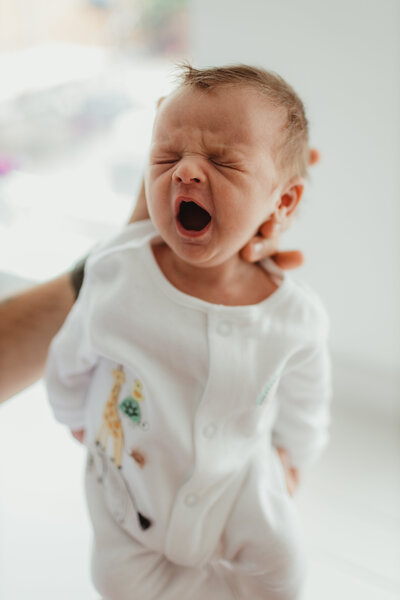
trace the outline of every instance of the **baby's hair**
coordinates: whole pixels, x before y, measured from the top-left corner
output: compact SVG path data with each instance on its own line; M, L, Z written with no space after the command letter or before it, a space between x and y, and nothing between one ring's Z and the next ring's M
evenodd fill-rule
M278 169L288 177L298 176L306 177L309 161L308 124L303 103L290 85L281 77L277 74L262 68L241 64L201 69L194 67L187 63L180 63L178 67L178 80L181 86L190 86L207 91L226 85L239 85L250 86L264 96L275 107L285 109L286 117L283 127L283 138L279 148L277 157Z

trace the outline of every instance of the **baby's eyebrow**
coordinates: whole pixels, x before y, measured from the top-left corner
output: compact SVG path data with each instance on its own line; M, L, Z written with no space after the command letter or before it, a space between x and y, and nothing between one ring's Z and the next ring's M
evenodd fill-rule
M245 155L247 149L246 144L241 143L240 141L230 140L223 140L219 141L205 138L203 141L204 146L205 146L210 154L214 154L223 155L229 153L233 153L243 155Z
M164 152L172 152L177 150L171 142L161 142L155 141L151 146L151 150L154 151L154 150Z
M240 160L245 156L245 152L241 150L241 148L235 145L232 146L228 145L212 148L209 149L209 154L211 158L215 158L235 160Z

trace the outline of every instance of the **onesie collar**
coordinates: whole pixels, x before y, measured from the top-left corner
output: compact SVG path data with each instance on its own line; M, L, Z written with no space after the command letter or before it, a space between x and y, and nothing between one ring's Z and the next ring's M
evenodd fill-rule
M265 314L273 310L276 305L290 292L291 284L290 278L270 259L263 260L260 264L272 277L274 281L278 286L278 289L267 298L259 303L250 305L229 306L211 303L191 295L185 293L179 290L172 285L162 272L155 258L152 248L152 246L162 241L157 231L153 236L147 240L142 249L142 257L143 263L154 283L163 293L176 303L208 314L217 312L233 320L250 322L259 318L261 312Z

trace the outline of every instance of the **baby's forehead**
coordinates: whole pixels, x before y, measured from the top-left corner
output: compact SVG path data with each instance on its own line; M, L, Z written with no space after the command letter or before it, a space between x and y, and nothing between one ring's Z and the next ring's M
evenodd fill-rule
M189 127L201 130L206 133L208 138L219 137L222 132L227 144L240 143L244 136L247 142L249 137L257 138L263 135L268 138L274 136L283 129L284 119L284 112L281 107L273 106L267 98L249 85L239 84L224 84L211 89L200 89L195 86L180 86L166 97L156 118L156 129L161 130L168 129L173 131L182 128Z

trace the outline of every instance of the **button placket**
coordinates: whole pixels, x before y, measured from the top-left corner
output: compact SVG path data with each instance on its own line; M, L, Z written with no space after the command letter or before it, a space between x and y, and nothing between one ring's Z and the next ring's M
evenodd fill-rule
M190 508L195 506L198 502L198 498L196 494L195 494L192 493L185 496L184 501L185 505Z
M210 439L214 437L217 431L217 427L216 424L212 423L209 423L203 427L203 435L205 438Z

